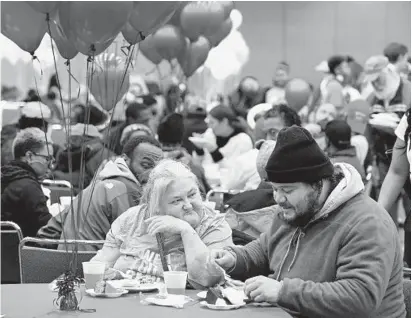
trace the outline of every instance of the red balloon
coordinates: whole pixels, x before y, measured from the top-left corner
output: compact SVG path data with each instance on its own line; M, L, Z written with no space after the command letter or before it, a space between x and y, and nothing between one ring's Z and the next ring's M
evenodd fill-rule
M153 36L154 45L157 51L161 57L169 61L170 61L179 56L183 53L186 47L186 41L184 37L178 28L174 26L170 25L166 25L158 30Z
M196 42L190 43L187 38L187 45L185 53L179 56L178 60L186 77L190 77L198 68L204 64L208 56L209 52L211 48L211 44L209 42L205 37L201 36Z
M15 1L1 1L1 33L4 35L16 44L23 50L32 53L38 48L47 30L47 25L44 14L42 14L32 9L30 5L25 2Z
M60 4L60 2L58 1L27 1L28 4L35 10L39 12L44 14L51 13L57 9Z
M209 41L213 48L219 45L221 41L225 39L230 33L232 29L233 25L232 21L229 17L226 21L224 21L219 30L214 34L206 37Z
M210 35L214 33L218 30L220 26L225 20L225 15L223 6L216 2L199 1L190 3L183 8L181 15L181 26L184 33L191 41L196 41L200 35Z
M126 2L122 1L116 2L73 1L64 3L67 10L60 10L60 15L62 22L67 27L62 27L73 41L77 49L84 54L89 55L96 55L100 53L111 44L128 20L133 7L133 2Z
M220 1L219 3L223 6L225 17L226 19L230 17L230 14L232 10L233 10L235 6L234 1Z
M308 101L311 95L311 90L309 84L305 81L301 79L297 78L289 81L285 88L285 98L289 107L293 108L297 112L308 103Z
M125 40L131 45L133 45L143 40L144 39L144 35L140 32L135 30L130 24L128 21L122 30L122 34Z
M151 35L139 43L139 49L142 54L149 60L156 65L160 63L163 59L162 57L158 52L155 46L153 35Z
M149 35L168 22L176 11L180 4L180 2L174 1L135 1L133 9L129 21L130 25L136 30L140 32L145 36Z
M65 59L69 60L73 58L78 54L78 50L76 49L74 45L69 39L64 32L60 24L59 12L56 10L50 20L50 32L48 31L49 34L54 41L61 56Z
M128 90L129 86L129 79L130 75L128 71L124 76L125 65L121 58L111 54L105 53L96 57L95 71L89 88L91 93L104 109L109 111L115 107L115 106Z

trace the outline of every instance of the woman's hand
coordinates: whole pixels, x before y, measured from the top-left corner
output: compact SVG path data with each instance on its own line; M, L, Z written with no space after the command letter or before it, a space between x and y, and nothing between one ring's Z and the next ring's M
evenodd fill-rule
M170 216L156 216L150 218L145 221L147 228L147 233L154 236L158 233L180 234L185 231L192 227L186 222L177 218Z

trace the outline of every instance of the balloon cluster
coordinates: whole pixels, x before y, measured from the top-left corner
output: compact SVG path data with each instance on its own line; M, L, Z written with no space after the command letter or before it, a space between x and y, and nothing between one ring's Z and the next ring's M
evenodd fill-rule
M165 25L159 28L155 33L144 40L140 44L140 50L144 56L152 62L157 65L163 60L171 61L176 59L179 63L185 76L190 77L204 64L208 57L210 50L220 44L231 32L233 25L230 15L234 7L233 1L197 1L195 2L182 2L173 15L169 17L170 21Z
M46 32L52 37L61 56L69 60L75 57L79 52L87 56L99 55L111 45L117 36L121 32L126 41L131 45L136 44L165 24L175 13L181 4L177 1L153 1L149 2L143 1L103 1L26 1L7 1L1 3L1 33L18 45L23 50L33 54L38 47Z

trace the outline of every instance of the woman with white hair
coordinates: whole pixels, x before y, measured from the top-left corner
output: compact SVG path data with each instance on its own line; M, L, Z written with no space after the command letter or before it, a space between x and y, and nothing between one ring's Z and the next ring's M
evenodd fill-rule
M159 246L155 234L162 234L164 241L164 253L169 269L188 271L189 280L205 287L215 285L224 279L223 274L217 266L212 269L210 263L206 269L205 257L207 257L209 249L232 245L231 229L224 219L224 217L205 205L200 194L196 176L182 163L169 159L164 159L152 171L142 197L140 205L132 208L121 215L112 225L103 247L92 260L105 262L107 266L125 272L129 270L145 274L161 277L163 273Z

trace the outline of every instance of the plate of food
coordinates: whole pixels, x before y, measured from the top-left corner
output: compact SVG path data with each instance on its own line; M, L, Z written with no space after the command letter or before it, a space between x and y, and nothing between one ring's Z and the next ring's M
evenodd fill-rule
M126 279L111 281L112 285L116 287L116 288L123 289L130 291L141 292L147 292L157 290L159 287L159 283L161 283L161 278L154 276L148 275L144 275L131 279Z
M128 293L128 290L122 288L118 288L110 281L106 281L102 280L95 285L97 286L93 289L89 289L85 291L87 295L91 296L92 297L113 298L121 297L123 295Z
M246 305L245 301L247 298L243 291L235 289L231 287L224 288L220 286L216 286L218 287L209 288L206 294L206 300L199 303L203 306L213 310L231 310L240 308Z

